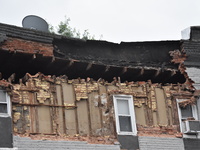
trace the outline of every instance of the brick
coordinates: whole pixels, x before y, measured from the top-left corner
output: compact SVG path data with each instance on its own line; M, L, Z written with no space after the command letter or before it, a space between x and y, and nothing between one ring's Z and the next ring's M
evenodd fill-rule
M20 39L16 38L9 38L8 40L4 42L0 48L5 50L12 51L17 51L23 53L40 54L42 54L44 56L53 56L53 45L51 44L49 44L37 42L25 40Z

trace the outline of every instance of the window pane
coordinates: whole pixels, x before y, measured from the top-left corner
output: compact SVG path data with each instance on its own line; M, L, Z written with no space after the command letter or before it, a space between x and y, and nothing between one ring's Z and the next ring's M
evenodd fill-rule
M6 92L5 91L1 91L0 89L0 102L6 102Z
M130 115L129 111L128 100L121 100L117 99L118 113L119 114Z
M193 117L192 113L192 109L191 105L187 105L187 106L183 108L181 106L181 112L182 118L187 119L185 118L192 117Z
M5 104L0 104L0 113L7 113L7 105Z
M131 118L126 116L119 116L120 130L120 131L127 132L132 132L131 122Z

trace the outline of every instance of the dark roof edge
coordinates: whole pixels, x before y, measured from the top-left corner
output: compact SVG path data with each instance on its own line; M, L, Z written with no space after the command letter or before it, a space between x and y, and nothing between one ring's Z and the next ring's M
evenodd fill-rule
M123 41L119 44L124 44L137 43L170 43L177 42L177 43L182 41L180 40L161 40L159 41L139 41L129 42L125 42Z
M16 37L28 40L36 41L41 42L48 43L52 43L54 39L57 40L70 41L85 42L87 41L82 39L76 38L71 38L64 36L52 33L49 33L33 29L30 29L17 26L13 25L3 24L5 23L0 23L0 33L2 33L9 37ZM126 42L122 41L121 43L116 43L103 40L86 40L89 42L95 42L112 44L117 45L135 43L151 43L174 42L180 42L180 40L171 40L153 41L140 41Z
M60 35L55 34L41 31L38 30L25 28L17 26L11 25L0 23L0 33L2 33L9 37L16 37L28 40L36 41L41 42L48 43L52 43L53 39L57 39L70 40L81 41L83 42L84 40L76 38L71 38Z

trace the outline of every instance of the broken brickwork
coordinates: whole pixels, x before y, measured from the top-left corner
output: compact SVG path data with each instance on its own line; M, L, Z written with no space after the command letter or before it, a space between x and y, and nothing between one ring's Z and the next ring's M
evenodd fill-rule
M119 94L132 95L134 100L135 113L136 117L136 122L138 131L138 135L149 134L165 134L174 136L181 131L179 131L179 124L177 110L177 105L175 99L178 98L189 100L193 95L189 90L185 90L184 85L178 84L180 85L170 84L168 85L154 84L150 81L146 82L130 82L122 83L116 80L111 83L104 82L100 80L99 81L95 81L89 78L87 79L79 79L69 80L63 76L56 78L52 76L45 76L39 72L38 74L34 75L27 74L24 81L17 84L12 84L13 88L11 91L13 104L12 108L13 114L13 124L14 132L20 134L37 134L60 135L76 136L74 135L83 136L111 136L116 137L115 121L113 101L113 95Z
M44 56L53 56L53 48L52 44L49 44L37 42L26 40L21 39L17 38L8 38L0 47L0 49L5 50L12 52L18 52L32 54L40 54Z

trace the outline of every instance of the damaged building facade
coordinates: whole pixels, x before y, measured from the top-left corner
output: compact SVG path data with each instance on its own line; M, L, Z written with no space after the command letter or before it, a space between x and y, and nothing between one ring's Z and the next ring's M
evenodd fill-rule
M0 138L5 140L0 140L0 147L12 147L12 134L23 136L39 136L51 135L51 137L62 137L66 139L84 139L86 136L90 142L97 142L105 144L113 144L118 140L122 149L145 149L149 148L155 149L160 146L179 149L199 149L200 116L200 104L199 100L200 80L199 60L200 56L200 27L190 27L188 33L183 40L171 41L139 42L122 42L118 44L105 41L88 40L86 41L19 27L4 24L0 24L0 96ZM170 140L178 142L175 145L166 142ZM160 140L164 139L165 143Z

